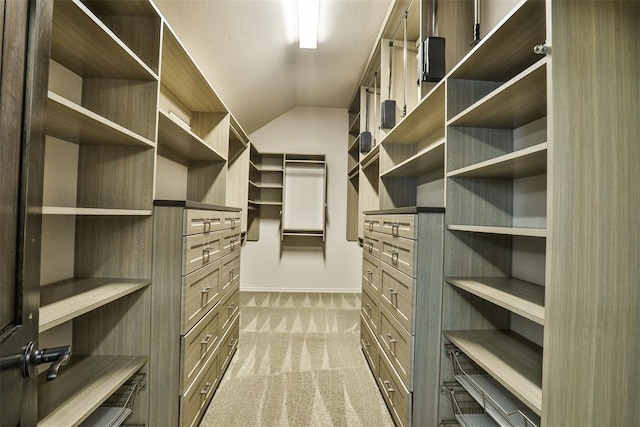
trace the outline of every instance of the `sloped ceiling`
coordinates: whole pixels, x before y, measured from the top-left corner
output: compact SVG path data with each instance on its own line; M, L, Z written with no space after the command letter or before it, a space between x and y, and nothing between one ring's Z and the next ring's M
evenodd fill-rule
M295 106L347 108L389 7L389 0L320 0L319 42L317 50L298 49L297 26L297 4L295 0L155 0L156 4L203 72L246 131L250 134Z

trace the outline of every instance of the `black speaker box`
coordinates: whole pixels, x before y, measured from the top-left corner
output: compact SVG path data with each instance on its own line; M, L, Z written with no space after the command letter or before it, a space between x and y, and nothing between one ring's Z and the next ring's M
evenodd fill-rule
M363 153L367 153L371 150L372 146L372 136L371 132L365 131L366 132L361 132L360 137L360 152Z
M422 80L426 82L438 82L446 75L445 62L445 39L441 37L436 37L430 36L425 39L422 44L423 49L422 53L423 63L423 73Z
M396 104L395 100L384 100L381 104L381 122L380 126L384 129L390 129L395 126L396 110Z

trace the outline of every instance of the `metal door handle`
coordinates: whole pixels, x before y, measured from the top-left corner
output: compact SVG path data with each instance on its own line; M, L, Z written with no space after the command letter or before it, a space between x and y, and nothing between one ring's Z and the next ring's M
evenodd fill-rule
M29 342L25 348L22 360L22 373L24 377L30 377L34 372L33 368L37 365L45 363L52 363L47 372L47 381L51 381L56 379L60 366L65 365L69 360L72 353L70 345L41 350L35 349L35 342Z

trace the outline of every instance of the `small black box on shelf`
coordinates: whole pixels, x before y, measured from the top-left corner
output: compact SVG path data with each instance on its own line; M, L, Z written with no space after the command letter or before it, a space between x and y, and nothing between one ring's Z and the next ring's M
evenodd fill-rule
M372 137L371 132L365 131L366 132L361 132L360 137L360 152L363 153L367 153L371 150L372 146Z
M395 100L384 100L381 104L381 128L386 129L392 129L395 125L396 108L396 104Z
M425 39L422 44L422 50L423 72L422 80L426 82L438 82L446 75L445 62L445 38L430 36Z

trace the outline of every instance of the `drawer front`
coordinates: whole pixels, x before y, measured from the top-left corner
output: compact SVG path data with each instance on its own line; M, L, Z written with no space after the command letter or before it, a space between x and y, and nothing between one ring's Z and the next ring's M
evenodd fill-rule
M378 367L378 384L382 392L384 398L396 423L401 426L410 426L411 397L410 393L404 387L385 357L383 353L380 353Z
M224 233L222 251L222 257L232 253L239 253L241 248L241 233L239 229L233 230L227 230L222 233Z
M381 218L380 216L370 215L364 215L363 220L363 231L374 232L379 232L381 229Z
M221 360L220 369L220 376L222 377L232 358L232 357L238 346L239 338L239 316L236 316L230 329L228 333L222 343L220 350L220 362Z
M182 334L186 334L210 309L216 305L220 298L221 264L220 260L208 264L202 268L195 271L183 278L183 309Z
M412 348L413 338L395 319L386 309L381 309L380 316L379 341L384 351L388 357L405 386L409 391L413 391L412 376Z
M360 329L361 333L361 346L365 355L367 359L373 375L377 378L378 372L377 366L378 364L378 347L374 338L374 334L369 328L368 324L365 319L361 315L361 325Z
M241 226L241 212L224 212L224 218L222 226L223 229L240 230Z
M374 256L371 255L366 252L363 252L363 262L362 267L363 283L365 282L373 289L378 293L380 292L380 260Z
M381 235L381 260L393 266L411 277L416 277L416 266L417 264L415 258L417 253L416 248L415 241L399 237L395 237L387 235Z
M215 308L210 310L204 318L199 322L185 335L181 337L181 352L182 370L181 375L182 379L181 390L182 394L188 389L211 355L219 342L218 310Z
M378 300L377 298L373 297L368 293L367 289L363 287L363 291L361 295L361 313L369 325L373 333L377 336L379 328L380 322L380 310Z
M219 351L214 351L206 364L205 368L198 376L195 381L185 394L180 397L180 426L188 426L190 427L197 426L205 412L210 401L219 383Z
M228 330L230 326L231 322L239 309L239 290L235 290L235 291L228 294L219 307L219 320L220 328L219 335L223 336Z
M234 252L221 259L220 280L220 286L221 294L224 295L235 285L239 285L240 275L240 252Z
M184 235L188 235L213 232L221 230L224 219L224 212L205 210L191 209L187 209L186 212Z
M413 334L413 323L414 293L415 279L404 274L392 267L381 263L381 296L380 300L383 307L387 309L409 333Z
M417 238L416 219L416 215L410 214L403 215L387 215L381 216L380 223L380 232L389 235L406 238L414 240Z
M380 258L381 243L380 238L380 234L372 232L365 231L363 237L363 252L376 257L376 258Z
M183 274L188 274L196 270L217 260L221 257L223 241L223 234L220 232L209 233L192 235L185 237L185 257L183 267Z

